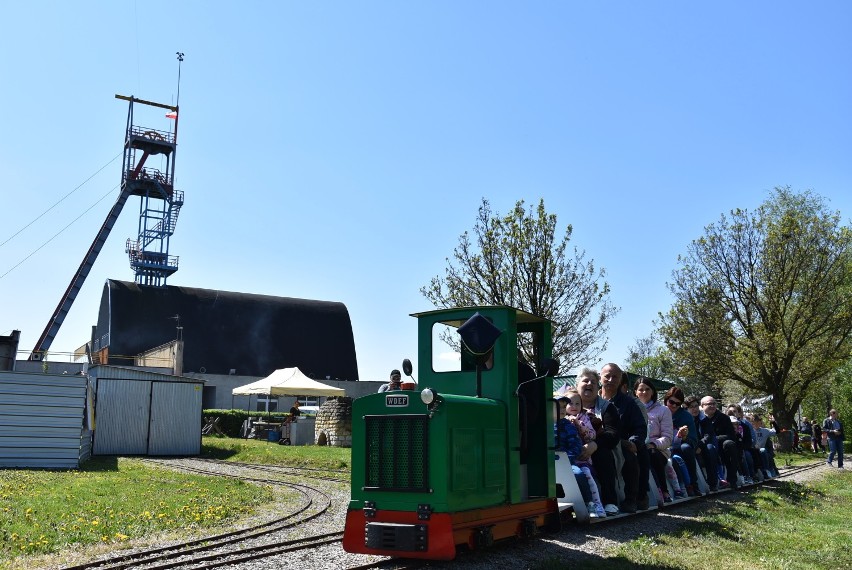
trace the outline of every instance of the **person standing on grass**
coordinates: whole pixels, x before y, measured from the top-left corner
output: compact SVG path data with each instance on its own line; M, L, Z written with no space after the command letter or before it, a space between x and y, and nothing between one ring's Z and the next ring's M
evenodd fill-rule
M838 468L843 468L843 452L844 432L842 423L838 418L837 410L833 409L829 413L829 417L824 420L823 425L823 430L827 435L829 447L829 455L827 459L827 464L832 466L835 453L837 456Z
M289 424L297 421L297 419L301 414L300 407L300 403L297 398L294 402L284 423Z
M812 449L814 453L820 452L825 453L825 447L823 443L823 434L822 429L819 422L815 419L812 423L812 429L813 433L812 442Z

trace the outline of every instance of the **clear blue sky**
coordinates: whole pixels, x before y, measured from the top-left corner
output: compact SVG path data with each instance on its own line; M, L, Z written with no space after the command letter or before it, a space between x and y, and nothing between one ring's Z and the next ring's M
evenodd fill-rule
M0 243L6 240L105 165L104 170L0 249L0 335L20 328L23 350L32 348L117 195L124 133L127 107L114 93L171 103L178 92L176 51L185 52L180 90L181 113L176 181L187 199L170 246L181 267L168 284L344 302L352 319L361 379L381 380L406 357L416 360L415 320L407 315L431 308L418 290L443 271L460 234L472 228L483 196L504 213L520 198L534 205L541 197L563 225L574 225L573 243L607 271L614 304L620 307L603 360L623 362L629 345L650 332L653 320L672 303L666 286L679 254L723 213L738 207L753 209L779 184L820 193L848 221L852 212L852 3L846 2L460 2L44 2L5 2L0 30L0 154ZM87 341L106 278L133 280L123 246L137 232L139 198L130 199L51 349L68 352ZM7 272L107 193L89 212L11 272ZM146 126L168 129L168 120L157 113Z

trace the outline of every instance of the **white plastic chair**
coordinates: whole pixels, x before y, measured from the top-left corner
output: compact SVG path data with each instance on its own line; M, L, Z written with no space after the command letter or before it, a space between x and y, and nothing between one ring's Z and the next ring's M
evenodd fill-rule
M578 522L588 523L590 519L590 514L576 480L569 458L565 452L559 451L556 452L555 469L556 483L561 486L566 497L557 498L558 507L560 512L572 507Z

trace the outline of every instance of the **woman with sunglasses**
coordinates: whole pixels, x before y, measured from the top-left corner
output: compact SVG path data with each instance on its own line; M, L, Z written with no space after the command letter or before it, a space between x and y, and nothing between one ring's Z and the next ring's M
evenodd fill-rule
M672 386L664 396L664 402L672 415L673 431L674 435L671 450L672 454L681 457L686 466L689 480L686 486L687 495L692 496L700 494L697 484L696 459L695 451L698 445L694 419L687 409L682 407L685 400L683 390L676 386Z

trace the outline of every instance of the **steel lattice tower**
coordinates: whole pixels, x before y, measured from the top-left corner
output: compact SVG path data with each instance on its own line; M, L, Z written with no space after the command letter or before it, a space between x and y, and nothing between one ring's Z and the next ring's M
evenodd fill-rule
M135 274L135 282L141 285L166 286L168 276L178 270L178 257L169 255L169 241L174 232L179 213L183 203L183 192L174 189L175 160L177 141L178 107L143 101L130 96L122 173L122 194L141 196L137 239L128 238L125 249ZM174 119L174 133L141 127L134 124L133 103L162 107L170 111L168 116ZM165 160L165 167L163 171L146 166L147 158L161 154Z

